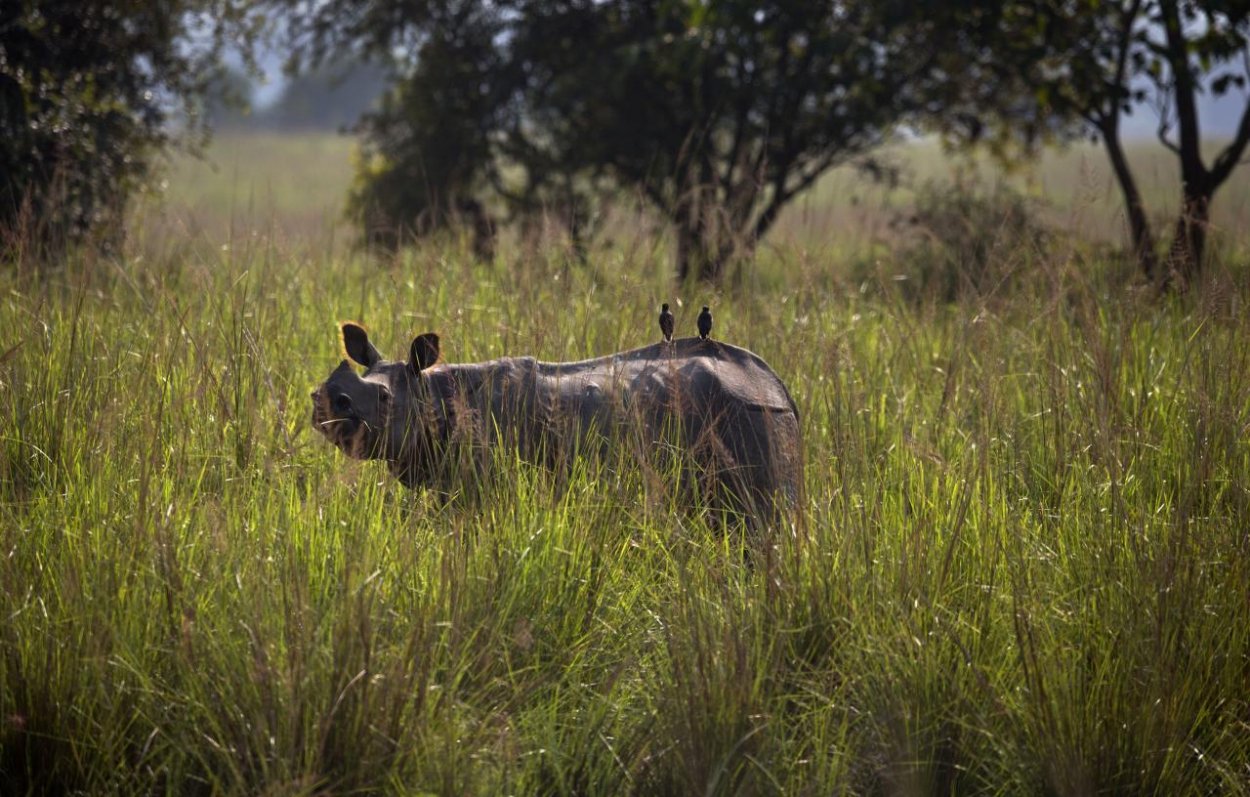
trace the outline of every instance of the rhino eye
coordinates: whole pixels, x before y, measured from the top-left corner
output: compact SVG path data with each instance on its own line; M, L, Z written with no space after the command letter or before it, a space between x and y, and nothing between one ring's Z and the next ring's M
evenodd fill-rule
M349 396L345 394L339 394L333 398L332 407L336 413L344 414L348 412L352 409L352 402Z

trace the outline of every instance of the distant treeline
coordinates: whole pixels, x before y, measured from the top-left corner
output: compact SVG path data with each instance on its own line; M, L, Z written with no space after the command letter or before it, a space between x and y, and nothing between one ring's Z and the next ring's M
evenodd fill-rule
M206 104L209 123L214 130L319 131L340 131L354 128L366 112L376 107L386 88L386 73L379 67L365 62L326 66L291 78L284 85L276 100L265 104L257 104L255 86L241 70L231 69L224 74L219 90L210 96Z

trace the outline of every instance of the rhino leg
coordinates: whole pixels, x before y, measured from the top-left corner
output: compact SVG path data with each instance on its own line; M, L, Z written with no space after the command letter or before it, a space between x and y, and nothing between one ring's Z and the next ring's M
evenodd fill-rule
M785 511L798 506L801 478L798 423L793 413L773 411L744 407L727 407L719 416L705 423L693 448L704 476L706 496L712 499L714 505L742 515L751 526L770 525Z

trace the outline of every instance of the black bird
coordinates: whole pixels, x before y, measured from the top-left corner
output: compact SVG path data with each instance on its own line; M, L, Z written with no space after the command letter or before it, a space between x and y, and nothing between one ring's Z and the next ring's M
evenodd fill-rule
M709 337L712 327L712 315L708 306L703 306L700 314L697 320L697 325L700 338L705 340Z
M659 324L664 340L671 343L674 331L674 315L670 312L668 303L663 303L659 317Z

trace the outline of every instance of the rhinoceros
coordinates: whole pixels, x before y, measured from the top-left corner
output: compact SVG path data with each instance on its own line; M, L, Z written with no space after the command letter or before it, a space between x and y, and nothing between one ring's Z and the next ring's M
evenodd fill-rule
M344 350L365 371L361 376L345 359L312 394L314 427L350 458L387 460L392 473L408 486L445 486L454 489L466 461L485 468L491 451L504 445L527 460L559 468L579 456L611 454L613 447L628 447L626 460L636 453L679 455L680 481L713 504L755 520L769 518L798 501L803 481L800 426L796 406L783 382L758 355L721 341L685 338L577 362L544 362L531 357L507 357L485 362L453 364L440 362L440 338L434 333L420 334L412 341L407 362L384 360L360 325L346 322L340 326Z

